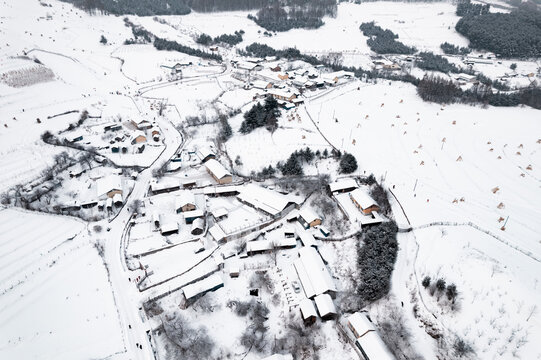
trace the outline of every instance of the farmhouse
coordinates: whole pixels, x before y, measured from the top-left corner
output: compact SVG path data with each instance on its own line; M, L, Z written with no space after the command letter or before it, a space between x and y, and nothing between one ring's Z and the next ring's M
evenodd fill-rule
M331 193L339 193L348 192L353 190L357 188L357 184L354 178L348 178L344 179L338 180L330 184L329 185L329 189Z
M246 250L248 255L253 256L251 255L262 254L270 251L274 249L272 242L271 242L267 240L256 240L254 241L250 241L246 243Z
M142 143L147 141L146 136L142 131L136 131L132 136L131 140L131 144L137 144Z
M139 130L146 130L152 128L153 125L148 121L147 120L139 119L137 120L131 120L131 124L136 128Z
M214 274L204 279L191 284L187 285L182 288L185 298L188 301L192 300L197 297L206 294L207 292L214 291L224 286L222 278L218 274Z
M260 89L263 90L272 88L273 84L270 82L269 82L262 80L256 80L251 83L252 87L256 89Z
M195 205L195 197L193 193L189 191L184 191L178 196L177 197L175 203L175 209L177 213L185 212L195 210L196 206Z
M216 157L214 153L211 149L211 148L207 146L203 146L197 150L197 155L201 162L204 163L209 160L211 159L215 159Z
M180 185L178 181L179 180L171 179L167 179L159 182L155 181L157 180L152 180L150 184L150 191L152 195L153 195L170 192L175 191L180 189Z
M277 89L273 89L268 92L269 96L270 96L278 100L282 100L291 102L292 101L298 97L299 93L296 91L288 91Z
M219 162L214 159L209 159L205 164L207 170L212 177L220 184L227 184L232 182L232 176Z
M209 196L213 197L228 196L235 196L239 194L239 191L240 187L233 185L227 185L225 186L209 186L204 188L203 190L203 194Z
M376 202L364 191L360 189L356 189L349 194L351 199L356 206L366 215L370 214L374 211L379 211L380 209Z
M304 247L299 250L299 258L294 261L294 266L301 282L306 296L311 299L320 294L328 294L334 297L336 292L336 288L334 284L331 276L323 261L315 248L311 247Z
M301 314L301 316L304 322L304 325L307 326L312 324L315 323L317 316L316 310L312 301L313 300L307 299L309 298L305 298L299 302L299 307Z
M101 178L96 181L97 197L101 200L108 198L113 198L117 194L122 194L123 190L122 183L120 176L116 175L109 175L109 176Z
M285 212L288 207L295 203L287 196L261 187L253 184L249 184L241 188L241 192L237 197L238 200L248 205L273 217L280 217Z
M305 208L299 211L299 213L298 220L305 229L319 225L322 223L322 218L316 214L309 208Z
M323 320L328 320L334 318L337 314L336 308L330 295L328 294L320 294L315 297L315 301L317 308L318 313Z

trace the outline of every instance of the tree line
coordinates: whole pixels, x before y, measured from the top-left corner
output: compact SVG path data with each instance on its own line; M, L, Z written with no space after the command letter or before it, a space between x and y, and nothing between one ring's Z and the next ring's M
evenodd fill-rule
M491 85L480 83L473 86L467 90L463 90L450 80L439 77L431 76L425 76L418 84L417 91L422 100L441 103L478 103L495 106L503 106L508 107L523 104L537 109L541 109L541 88L537 87L531 87L514 92L506 92L494 91Z
M153 43L153 46L158 50L177 51L189 55L211 60L222 61L222 57L218 54L216 54L189 47L190 46L183 45L175 41L167 40L156 36L141 26L134 24L126 18L124 20L126 26L130 26L135 39L129 39L124 42L124 44L145 43Z
M471 51L472 50L467 47L461 47L451 44L447 42L445 42L440 45L440 47L445 54L450 55L466 55L470 53Z
M248 18L252 20L265 29L271 31L287 31L294 28L304 28L311 29L318 28L324 24L322 18L325 16L336 16L337 4L335 0L313 0L309 1L303 0L286 0L281 2L276 1L269 5L261 8L255 16L250 14Z
M244 29L239 31L235 31L234 34L223 34L219 36L213 38L209 35L204 33L201 34L196 38L196 42L202 45L209 46L207 45L218 44L223 43L231 45L235 45L243 41Z
M395 39L398 39L398 35L387 29L384 29L372 22L360 24L360 29L366 37L370 37L367 41L368 46L375 52L379 54L414 54L417 50L413 47L407 46Z
M470 47L488 50L505 57L537 57L541 56L541 12L533 9L521 7L509 13L484 13L476 15L468 15L461 18L456 25L456 30L470 40Z

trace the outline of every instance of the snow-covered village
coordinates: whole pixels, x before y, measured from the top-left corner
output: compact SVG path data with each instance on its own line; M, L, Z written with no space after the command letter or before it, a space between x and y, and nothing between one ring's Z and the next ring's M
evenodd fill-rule
M377 1L293 0L1 0L0 15L0 359L125 359L366 360L541 359L541 210L541 5L538 0Z

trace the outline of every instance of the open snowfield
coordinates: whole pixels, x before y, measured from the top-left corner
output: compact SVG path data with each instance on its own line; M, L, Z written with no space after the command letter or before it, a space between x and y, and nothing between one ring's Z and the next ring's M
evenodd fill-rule
M241 29L245 31L244 40L239 46L245 46L255 42L264 43L275 48L295 47L304 52L323 52L344 51L359 52L359 56L370 52L366 42L366 38L359 29L360 23L373 21L384 28L388 28L399 35L400 40L406 44L440 53L440 44L447 41L460 46L466 46L469 42L454 30L454 26L459 19L455 14L455 7L450 3L410 3L388 2L367 2L359 5L347 3L341 3L338 7L338 12L336 18L324 17L325 25L315 30L295 29L269 37L262 35L263 29L247 18L248 12L229 12L210 14L194 13L189 16L181 17L174 17L170 22L192 35L203 32L213 36L218 36L225 33L230 34ZM212 28L208 26L209 22L213 24ZM257 30L262 30L260 35Z
M106 272L97 251L88 239L85 223L64 217L33 214L17 210L3 209L0 213L1 252L0 259L0 358L11 359L75 359L104 358L123 351L123 344L116 310Z

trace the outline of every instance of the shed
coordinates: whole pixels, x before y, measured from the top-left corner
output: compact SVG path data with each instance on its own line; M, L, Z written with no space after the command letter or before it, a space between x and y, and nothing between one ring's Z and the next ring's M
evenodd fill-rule
M323 320L328 320L334 318L337 314L336 308L330 295L328 294L320 294L315 297L315 301L318 313Z
M120 193L116 193L113 197L113 202L115 206L121 206L123 203L122 195Z
M204 279L188 285L184 286L182 289L186 300L189 301L199 296L206 294L207 292L214 291L224 286L222 278L218 274L214 274Z
M347 317L347 326L352 332L356 339L363 336L370 331L377 331L373 323L368 319L366 315L359 312L357 312Z
M191 224L195 219L200 218L204 216L204 214L203 210L199 209L195 210L189 211L183 213L184 217L185 220L187 224Z
M299 302L299 307L304 324L306 326L313 324L316 321L317 317L317 313L313 303L312 300L308 299L309 298L305 298Z
M203 146L197 150L197 155L201 162L204 163L207 161L211 159L215 159L216 157L214 153L210 147L208 146Z
M161 235L166 236L178 233L179 229L178 223L175 221L170 221L172 222L167 222L161 225L160 231Z
M204 231L204 219L202 218L196 218L192 223L191 235L201 235Z
M240 273L240 267L238 263L237 262L233 262L229 268L229 275L231 278L235 278L239 277Z
M210 234L214 240L220 243L226 240L226 235L225 233L218 224L216 224L210 228L209 231Z

